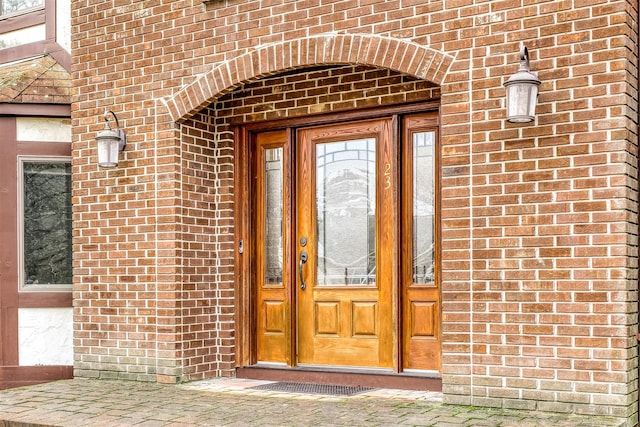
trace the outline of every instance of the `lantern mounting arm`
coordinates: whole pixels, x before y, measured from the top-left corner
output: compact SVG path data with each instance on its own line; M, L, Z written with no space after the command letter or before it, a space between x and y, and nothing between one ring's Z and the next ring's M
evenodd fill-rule
M530 63L529 59L528 50L526 46L522 45L520 51L520 67L519 71L523 71L530 72Z
M110 110L106 110L104 114L105 126L105 130L113 131L117 134L120 139L119 144L119 151L123 151L126 146L127 138L124 130L120 127L118 119L115 113ZM109 113L115 121L116 125L116 130L114 131L111 127L109 121Z

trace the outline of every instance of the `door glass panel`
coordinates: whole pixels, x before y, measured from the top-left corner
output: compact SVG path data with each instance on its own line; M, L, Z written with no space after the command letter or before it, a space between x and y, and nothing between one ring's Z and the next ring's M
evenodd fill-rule
M432 283L434 279L434 170L434 146L435 132L429 132L413 133L413 269L413 283Z
M282 148L265 149L265 243L265 277L264 283L267 285L278 285L282 283L283 269L283 179Z
M376 190L375 138L353 140L320 144L316 145L316 201L318 245L317 250L317 286L374 286L376 275L376 238L375 234Z

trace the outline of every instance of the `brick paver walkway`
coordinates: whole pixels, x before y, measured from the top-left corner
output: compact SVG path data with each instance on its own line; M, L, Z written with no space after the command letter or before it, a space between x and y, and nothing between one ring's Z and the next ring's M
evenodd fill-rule
M377 390L348 397L273 392L251 390L246 387L264 383L250 380L230 379L210 380L178 385L169 385L108 380L86 380L76 379L10 390L0 391L0 426L34 427L39 426L216 426L429 426L491 426L514 427L532 426L577 427L617 427L625 424L624 420L602 417L593 417L510 410L443 405L440 393L387 390Z

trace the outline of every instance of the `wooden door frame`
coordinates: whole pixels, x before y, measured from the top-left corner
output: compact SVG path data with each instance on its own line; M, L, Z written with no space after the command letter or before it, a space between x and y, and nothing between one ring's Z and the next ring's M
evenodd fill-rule
M396 141L400 134L397 116L415 113L439 112L440 101L430 101L356 110L351 112L335 113L261 122L243 123L234 126L234 230L235 296L236 355L235 364L236 368L251 366L257 362L255 337L256 317L255 301L256 291L253 287L251 278L255 273L255 266L250 256L254 251L252 239L252 228L253 224L251 207L252 183L251 175L253 158L251 139L252 134L269 130L286 129L291 146L291 150L295 150L295 128L387 117L394 117L393 137ZM393 260L393 269L392 304L393 316L397 319L402 303L398 289L399 283L399 264L402 251L396 248ZM394 371L398 373L402 365L402 327L401 322L396 320L393 344ZM394 177L396 205L400 206L400 161L397 160ZM297 332L295 322L291 322L291 354L293 360L295 353ZM297 244L290 244L291 259L297 259ZM399 236L402 231L400 221L394 225L394 235ZM295 221L289 220L291 236L295 236ZM297 313L295 299L290 295L292 313ZM291 263L289 274L295 278L295 263ZM393 144L395 157L400 160L399 152L400 148ZM290 173L295 178L295 162L292 162ZM291 292L295 293L296 285L291 285ZM296 200L291 201L296 207Z

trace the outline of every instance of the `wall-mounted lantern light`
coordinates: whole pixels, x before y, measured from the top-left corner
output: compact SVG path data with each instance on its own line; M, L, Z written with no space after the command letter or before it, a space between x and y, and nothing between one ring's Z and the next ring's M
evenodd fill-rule
M105 128L96 137L98 153L98 166L106 168L112 168L118 166L118 156L120 151L123 151L126 145L126 135L123 129L121 129L116 115L111 110L106 111L104 116L105 122ZM116 124L116 131L112 130L109 121L109 114L111 114Z
M528 52L527 48L523 45L520 51L520 67L517 73L511 76L504 84L506 88L506 97L507 121L514 123L525 123L533 121L535 117L535 110L540 82L535 73L530 72L530 66Z

